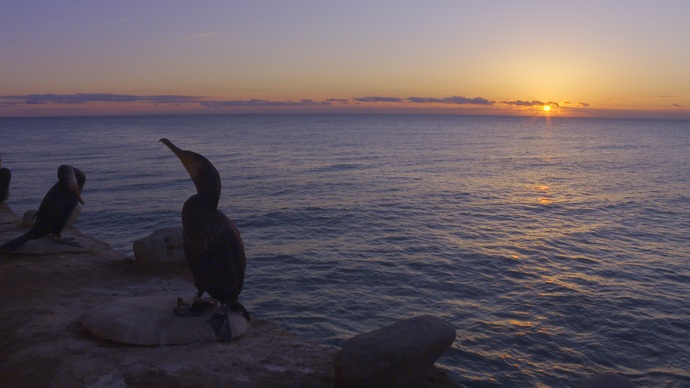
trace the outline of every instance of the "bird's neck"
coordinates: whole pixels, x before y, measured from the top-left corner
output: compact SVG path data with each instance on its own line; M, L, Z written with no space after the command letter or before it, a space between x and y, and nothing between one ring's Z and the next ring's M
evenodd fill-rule
M192 196L184 203L182 212L183 218L183 224L185 219L192 225L197 224L201 221L209 219L213 213L217 212L218 201L203 194L196 194Z
M212 203L214 208L217 207L219 200L221 191L220 180L211 179L207 178L199 177L200 178L194 179L194 183L197 190L197 196L203 197L208 203Z
M214 211L217 209L219 201L219 197L215 195L211 195L207 193L198 193L192 197L197 197L194 201L196 205L200 208L204 208L204 210L210 210Z

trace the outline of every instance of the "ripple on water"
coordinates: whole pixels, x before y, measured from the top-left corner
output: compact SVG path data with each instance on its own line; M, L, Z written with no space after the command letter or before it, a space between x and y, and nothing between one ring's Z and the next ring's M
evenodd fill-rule
M224 184L220 207L241 229L248 258L243 302L254 314L282 323L295 333L337 345L352 335L391 323L395 319L422 313L435 313L457 326L458 340L440 361L464 386L571 386L598 370L620 370L642 386L688 386L690 269L687 244L690 172L686 167L690 133L685 122L661 121L559 119L546 122L525 118L426 116L192 116L0 119L3 165L14 170L10 205L19 214L36 207L54 180L58 164L71 163L87 173L80 229L131 255L131 242L161 227L180 226L180 207L195 189L181 165L157 140L164 136L209 158L219 170Z

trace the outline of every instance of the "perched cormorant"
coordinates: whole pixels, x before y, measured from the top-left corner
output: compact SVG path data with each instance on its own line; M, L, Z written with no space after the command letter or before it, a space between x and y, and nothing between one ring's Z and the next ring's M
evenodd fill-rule
M228 315L230 309L243 315L247 321L251 320L250 314L238 300L244 281L246 262L243 242L238 229L230 219L217 209L221 191L221 182L219 173L209 160L200 154L178 148L166 138L159 140L166 145L180 160L195 184L197 193L185 201L182 211L183 235L184 249L187 263L192 273L197 292L192 306L185 310L175 309L177 315L199 315L206 309L201 298L204 292L225 306L225 315L216 314L212 317L210 323L219 339L229 342L232 338Z
M2 168L2 160L0 155L0 203L6 202L9 196L9 188L11 177L11 171L7 168Z
M0 246L0 253L11 253L29 240L41 238L49 234L60 243L79 246L78 243L69 242L62 239L61 233L68 220L74 211L78 203L85 204L80 195L85 182L85 174L80 170L68 165L61 165L58 169L58 180L46 194L34 216L35 222L29 231L23 235Z

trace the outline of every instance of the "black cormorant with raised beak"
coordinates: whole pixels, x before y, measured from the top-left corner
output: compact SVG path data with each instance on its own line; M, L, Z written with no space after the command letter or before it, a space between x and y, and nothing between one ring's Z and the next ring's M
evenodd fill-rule
M23 235L0 246L0 253L11 253L29 240L38 239L50 234L58 242L70 245L79 246L79 244L62 239L61 233L67 222L74 211L78 203L85 204L80 195L86 179L83 171L68 165L61 165L58 169L58 182L54 184L44 197L34 217L35 222L29 231Z
M204 310L202 298L204 291L225 306L225 315L215 314L209 322L214 329L218 338L229 342L232 338L228 315L230 309L242 315L249 321L251 316L238 299L243 287L246 263L243 241L235 224L217 208L221 191L221 182L219 173L209 160L200 154L179 148L165 138L160 140L178 157L194 182L198 192L184 202L182 213L184 249L187 263L192 273L197 292L192 305L187 309L175 309L177 315L200 315Z
M2 160L0 155L0 203L6 202L9 196L9 188L11 177L11 173L9 169L2 167Z

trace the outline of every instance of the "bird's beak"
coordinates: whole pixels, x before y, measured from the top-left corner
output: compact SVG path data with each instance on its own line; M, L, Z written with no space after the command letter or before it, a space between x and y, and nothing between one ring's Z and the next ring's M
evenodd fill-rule
M158 141L160 142L167 146L178 158L182 159L182 156L185 152L176 146L166 138L162 138Z
M183 150L176 146L166 138L159 139L159 141L168 147L179 159L182 163L185 168L193 179L196 175L196 169L193 162L194 160L193 153L189 151Z

